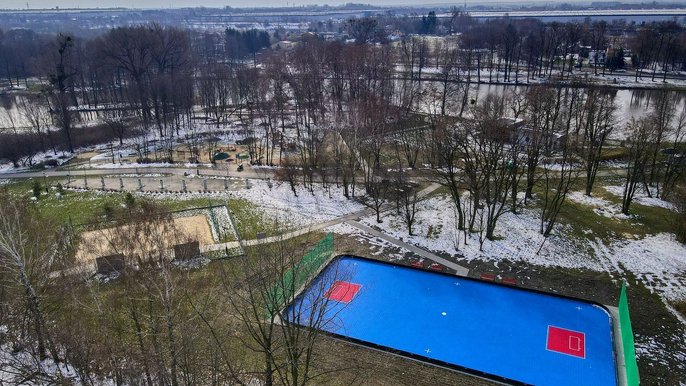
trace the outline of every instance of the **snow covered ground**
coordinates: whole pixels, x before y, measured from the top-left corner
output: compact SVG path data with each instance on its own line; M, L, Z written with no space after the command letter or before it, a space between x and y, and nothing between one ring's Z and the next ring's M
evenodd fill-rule
M621 213L621 207L606 200L605 199L593 196L590 197L585 195L584 192L576 191L567 193L567 199L591 207L595 213L609 218L628 219L632 216Z
M496 233L501 239L493 241L484 240L483 250L479 250L478 234L469 234L465 243L464 234L456 229L456 217L450 199L445 197L434 197L421 203L415 227L415 236L409 236L401 216L397 216L394 211L387 212L381 224L377 224L374 216L363 218L362 222L368 225L380 227L385 233L429 250L461 255L468 261L477 259L496 262L505 260L520 261L543 266L573 268L583 268L608 272L614 277L621 277L625 270L630 271L649 288L672 300L686 299L686 246L676 241L674 235L663 233L630 240L616 240L607 245L590 233L583 239L574 238L569 227L558 226L547 240L539 233L540 220L538 211L526 209L520 214L505 213L498 222Z
M331 220L347 214L363 210L364 206L356 201L347 199L343 195L343 189L332 186L329 192L325 191L320 185L315 186L314 193L300 187L296 188L299 196L295 197L288 184L272 183L271 189L268 181L251 181L251 189L227 192L230 196L244 199L262 208L267 216L273 217L281 222L288 220L291 226L306 226Z
M343 195L343 189L333 186L327 191L319 185L315 186L314 193L301 187L296 188L299 196L295 197L288 184L261 180L249 180L249 188L234 191L205 193L138 193L145 195L164 198L183 200L195 198L212 198L220 201L231 198L244 199L259 208L265 219L278 222L280 226L286 225L290 228L300 228L332 220L345 215L365 209L363 205L352 199L346 199Z
M39 361L32 355L24 351L14 352L9 344L2 344L0 347L0 385L40 385L53 384L58 378L79 384L78 375L74 368L63 363L56 364L50 359ZM103 382L102 385L111 385L111 382Z
M212 167L213 165L209 163L186 163L182 164L159 162L152 162L150 163L110 163L86 164L80 165L75 168L80 169L88 169L92 168L105 169L120 169L143 168L171 168L180 167L189 168L208 167Z
M73 158L73 155L67 152L59 151L58 154L54 154L51 150L46 152L37 153L33 158L33 165L37 164L51 160L56 160L58 165L61 165ZM9 173L13 173L25 171L29 171L32 167L26 161L26 165L21 165L15 169L11 162L1 162L4 160L0 160L0 174Z
M669 202L655 197L655 192L652 192L652 197L648 197L648 195L644 187L639 187L634 196L633 202L643 205L648 206L654 206L663 208L671 210L675 210L675 206ZM604 189L615 196L622 197L624 188L623 186L604 186Z

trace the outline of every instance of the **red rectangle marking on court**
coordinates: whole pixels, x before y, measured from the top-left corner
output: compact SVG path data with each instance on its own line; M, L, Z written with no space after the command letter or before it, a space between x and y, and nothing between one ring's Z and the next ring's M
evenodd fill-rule
M552 326L548 326L547 343L547 349L553 351L585 359L585 335L584 333Z
M361 285L344 281L336 281L331 287L325 294L325 297L332 300L344 303L349 303L354 297L361 287Z

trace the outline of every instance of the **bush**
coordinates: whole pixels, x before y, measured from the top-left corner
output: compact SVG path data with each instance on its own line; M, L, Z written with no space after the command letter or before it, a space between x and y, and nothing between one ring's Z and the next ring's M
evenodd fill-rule
M134 196L129 192L127 192L125 196L125 204L128 209L130 209L134 208L136 203L135 200Z
M42 186L40 182L36 180L36 181L33 182L32 187L33 196L37 199L39 199L41 195L42 191Z
M113 205L109 202L105 202L103 205L103 212L104 216L107 220L111 220L114 219L115 215L115 210Z

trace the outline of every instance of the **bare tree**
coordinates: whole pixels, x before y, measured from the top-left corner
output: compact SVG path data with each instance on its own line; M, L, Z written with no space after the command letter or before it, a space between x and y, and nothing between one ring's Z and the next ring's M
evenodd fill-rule
M307 251L300 246L286 240L249 249L241 260L238 272L226 275L227 296L237 317L248 333L242 342L251 350L261 355L262 361L259 372L265 385L282 384L292 386L302 386L315 383L318 378L331 370L316 361L319 355L316 344L321 339L321 331L332 327L336 320L337 309L324 294L337 280L345 280L349 274L338 268L336 264L326 270L314 281L318 266L328 259L325 250L313 250L306 257L302 257ZM304 283L310 283L311 289L301 302L295 301Z
M62 130L66 138L69 151L73 153L74 149L72 135L72 119L70 95L73 90L73 79L77 74L76 66L73 55L74 40L71 36L59 34L54 43L52 61L47 65L51 66L48 71L48 78L53 91L53 97L54 101L53 106Z
M491 94L474 111L475 121L466 127L466 140L463 145L463 157L465 161L465 169L473 200L472 218L470 224L470 230L476 218L477 209L484 203L486 210L486 238L492 241L495 237L494 233L498 220L507 209L508 195L510 191L512 182L512 174L515 170L512 166L511 153L508 146L512 136L511 129L503 117L505 109L504 100Z
M548 237L552 231L567 195L574 183L578 180L581 170L576 167L571 149L570 140L569 136L565 134L562 145L561 154L556 161L560 169L555 171L547 164L543 164L543 177L542 181L543 189L542 209L540 227L540 232L544 237Z
M650 171L648 182L649 186L654 186L660 172L658 162L658 154L664 140L667 139L673 129L672 124L676 111L676 94L669 90L665 89L660 89L653 101L652 110L649 116L655 129L655 145L652 149ZM648 192L649 196L652 193Z
M686 159L684 150L678 151L678 145L684 141L686 134L686 109L684 109L679 116L673 131L674 140L671 148L665 149L663 152L666 158L665 163L665 169L663 173L662 180L661 195L663 199L670 198L675 189L677 183L681 178L686 170Z
M656 130L652 127L650 121L646 119L641 119L637 121L632 119L627 128L628 134L628 163L622 198L622 213L627 214L635 193L640 183L645 181L645 175L651 153L651 149L654 145L654 138L657 134Z
M46 226L46 220L42 218L30 206L4 193L0 200L0 267L3 277L11 288L16 286L19 291L18 295L24 304L22 309L29 321L27 325L29 330L23 330L21 320L25 316L17 315L19 323L15 326L18 332L16 342L21 349L28 349L42 360L49 355L54 362L59 362L61 358L52 336L51 324L46 316L48 309L47 290L55 278L50 274L62 267L65 262L67 249L70 239L65 228L54 227L61 230L54 233L43 231L51 228ZM33 342L37 344L34 349Z
M552 90L554 89L539 87L531 87L527 93L527 100L528 108L526 114L526 124L528 128L523 138L524 146L524 150L526 154L526 179L525 200L533 198L533 188L540 176L537 172L540 162L544 154L550 150L550 138L555 136L555 129L559 122L561 106L561 101L562 89Z
M590 197L601 159L602 151L608 138L614 127L614 115L616 108L614 101L614 96L607 90L591 88L586 90L585 106L581 122L581 126L583 130L583 157L585 161L586 177L586 183L585 194Z
M40 139L41 150L46 151L45 140L47 136L50 148L52 149L54 154L57 154L55 145L51 139L50 132L50 115L48 107L45 102L46 100L43 94L38 96L25 97L19 98L19 106L22 114L33 130Z

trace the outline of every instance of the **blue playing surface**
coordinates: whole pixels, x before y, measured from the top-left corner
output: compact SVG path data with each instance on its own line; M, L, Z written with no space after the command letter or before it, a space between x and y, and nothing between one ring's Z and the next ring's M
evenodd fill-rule
M312 311L320 305L328 322L317 327L331 333L422 357L434 362L440 362L534 385L616 385L611 318L606 310L591 303L441 274L354 257L344 256L333 260L285 312L285 317L301 325L308 325ZM548 325L585 333L585 358L546 350ZM337 280L360 284L361 288L349 304L330 301L322 301L322 295Z

